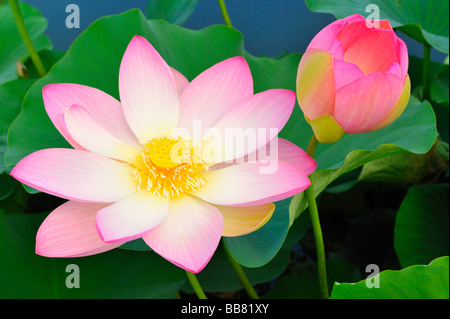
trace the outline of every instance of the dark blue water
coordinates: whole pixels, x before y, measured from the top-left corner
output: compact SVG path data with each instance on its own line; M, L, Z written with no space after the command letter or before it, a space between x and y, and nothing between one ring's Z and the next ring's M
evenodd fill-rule
M278 56L284 52L303 52L315 34L328 24L335 20L333 16L328 14L314 13L308 10L303 0L228 0L226 3L233 26L244 34L245 49L254 55L262 55L272 57ZM145 12L145 8L149 0L58 0L23 0L39 10L48 19L49 25L46 33L53 41L55 49L67 50L75 38L94 21L102 16L121 13L132 8L139 8ZM183 26L193 29L200 29L212 24L224 24L217 0L201 0L195 11ZM79 6L80 12L80 29L70 29L66 27L65 22L68 14L65 9L68 4L75 4ZM411 53L417 56L422 56L422 46L405 36L401 36L406 42ZM433 50L432 55L433 60L442 61L446 56Z

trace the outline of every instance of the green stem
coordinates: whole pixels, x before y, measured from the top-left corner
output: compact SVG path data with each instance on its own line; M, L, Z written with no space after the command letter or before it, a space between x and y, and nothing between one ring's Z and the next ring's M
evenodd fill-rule
M24 23L24 21L20 11L18 0L8 0L11 7L14 18L20 34L25 45L35 66L40 77L45 76L46 72L43 64L32 42L28 32Z
M234 258L230 253L226 247L225 243L224 245L224 249L228 258L229 261L234 271L238 278L248 295L251 299L260 299L260 298L254 289L248 278L245 273L242 267Z
M200 285L198 280L195 274L188 271L185 271L188 279L196 294L199 299L207 299L207 298L203 290Z
M224 0L218 0L219 4L222 14L224 21L227 26L232 28L233 27L226 7L225 2Z
M430 75L431 53L431 46L427 44L424 44L423 62L422 75L422 79L423 99L426 100L430 100Z
M323 237L320 223L318 210L314 192L314 184L313 179L310 178L311 184L305 191L305 193L308 203L310 213L310 217L314 234L316 247L319 278L319 282L322 298L327 299L329 298L326 267L325 249L324 248ZM307 153L313 158L318 142L314 134L307 148Z
M314 156L316 148L318 144L318 141L314 133L310 141L306 151L308 155L310 155L312 157Z

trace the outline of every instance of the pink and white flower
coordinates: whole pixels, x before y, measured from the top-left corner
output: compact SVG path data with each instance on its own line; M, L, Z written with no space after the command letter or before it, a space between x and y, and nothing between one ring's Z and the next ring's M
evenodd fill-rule
M193 152L183 153L183 161L173 161L173 146L180 145L192 152L193 146L187 137L174 134L179 127L191 133L194 121L200 120L203 127L221 129L231 125L236 128L282 128L288 120L295 103L295 92L277 89L254 94L252 78L248 65L242 57L234 57L221 62L206 70L189 83L183 75L169 66L145 38L136 35L130 43L123 57L119 74L120 102L100 90L83 85L67 83L50 84L43 88L43 97L46 110L54 125L74 149L46 149L35 152L22 159L11 172L16 179L41 191L70 200L49 214L37 232L36 253L47 257L73 257L97 254L117 247L128 241L141 238L159 255L189 272L200 272L211 258L222 236L239 236L256 230L269 220L274 210L273 202L298 194L310 185L307 175L314 171L317 163L303 151L292 143L269 134L256 147L265 149L270 143L278 143L278 154L276 171L272 174L261 174L262 160L229 163L234 158L214 157L208 160L192 156ZM259 151L249 147L240 157Z

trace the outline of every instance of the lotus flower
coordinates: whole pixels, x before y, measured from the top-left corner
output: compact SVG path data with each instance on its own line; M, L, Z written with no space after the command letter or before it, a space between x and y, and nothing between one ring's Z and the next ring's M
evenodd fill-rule
M408 67L408 54L406 44L397 37L388 20L379 20L369 25L364 17L357 15L352 15L344 19L338 20L324 28L313 38L299 64L297 79L297 96L299 104L319 141L323 143L331 143L340 139L345 133L352 134L378 130L388 125L398 118L405 108L408 102L410 94L410 80L407 73ZM378 24L379 27L371 27Z
M181 73L169 67L145 37L135 36L125 51L120 67L119 78L120 102L111 96L95 88L77 84L63 83L46 85L43 89L43 97L46 110L54 125L74 149L60 148L39 150L22 159L11 172L16 179L41 191L70 200L50 213L38 230L36 242L36 253L47 257L73 257L97 254L117 247L128 241L141 238L157 253L177 266L194 273L201 271L212 256L222 236L239 236L256 230L269 220L274 210L273 202L298 194L310 185L307 175L314 171L316 164L303 150L270 132L262 135L255 144L243 142L234 153L220 151L229 149L228 145L206 143L213 153L193 152L199 148L204 150L206 138L196 145L189 138L190 134L178 134L180 130L191 134L199 121L203 128L223 132L231 128L250 130L275 128L279 130L285 125L295 105L295 93L287 90L275 89L253 94L252 76L245 60L241 57L230 58L211 67L189 82ZM278 156L272 154L264 161L260 151L277 144ZM261 171L269 162L277 164L276 170L270 174ZM250 162L251 154L256 159Z

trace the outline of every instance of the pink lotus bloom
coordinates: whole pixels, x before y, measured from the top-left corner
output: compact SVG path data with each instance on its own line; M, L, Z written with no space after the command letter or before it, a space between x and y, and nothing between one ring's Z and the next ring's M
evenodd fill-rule
M380 20L366 23L366 19L359 15L353 15L344 19L338 20L324 28L313 38L299 64L297 79L297 96L299 104L319 141L325 143L331 143L337 141L346 133L353 134L378 130L388 125L398 118L405 108L408 102L410 94L410 80L407 73L408 67L408 54L406 44L395 34L388 20Z
M83 85L66 83L46 85L43 90L45 108L54 125L75 149L44 149L31 154L20 161L11 172L16 179L41 191L70 200L49 214L37 232L36 247L37 254L50 257L71 257L91 255L115 248L130 240L141 238L157 253L176 265L194 273L202 270L212 256L222 236L239 236L256 230L269 220L274 210L273 202L295 195L311 185L307 176L315 170L317 164L303 150L273 134L264 134L253 147L248 143L245 151L237 151L234 157L216 156L209 158L195 158L192 143L187 137L175 134L177 127L192 132L195 121L200 120L203 128L215 128L219 133L228 128L251 129L283 128L295 105L295 95L292 91L276 89L254 94L252 78L248 65L242 57L230 58L211 67L190 82L179 72L169 67L148 41L137 35L130 43L123 57L119 74L119 87L121 102L100 90ZM274 174L263 174L259 171L266 165L257 151L278 143L278 156L269 158L278 165ZM257 155L255 161L237 162L238 158L249 158L252 153ZM173 160L173 148L183 161Z

